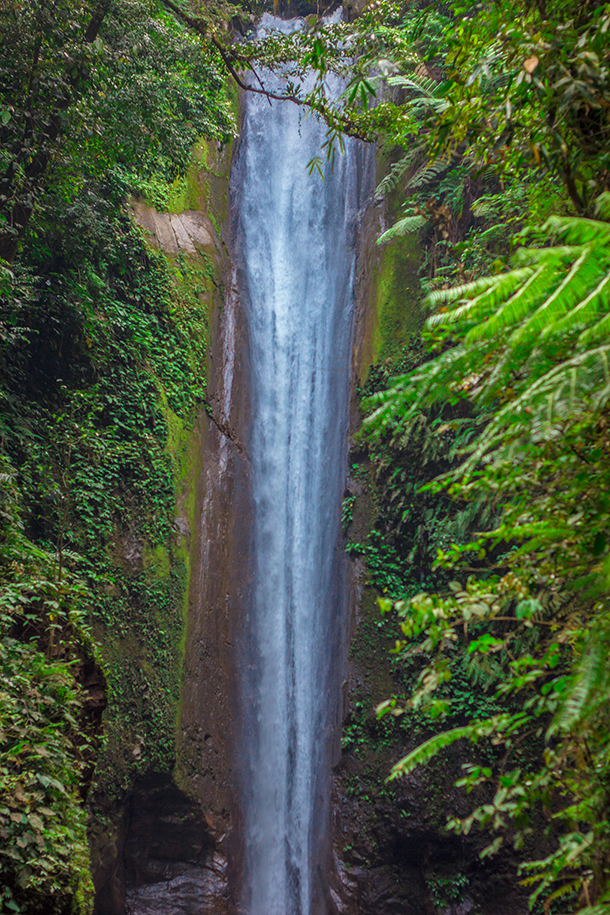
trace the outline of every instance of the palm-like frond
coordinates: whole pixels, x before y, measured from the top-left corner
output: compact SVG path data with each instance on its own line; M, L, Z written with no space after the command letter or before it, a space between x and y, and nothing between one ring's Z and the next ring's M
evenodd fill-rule
M546 337L557 332L556 324L568 314L573 318L575 309L579 307L602 276L606 275L606 270L594 247L586 247L562 279L557 287L520 327L513 332L510 339L511 346L518 350L528 346L544 329ZM563 330L569 330L572 322L562 320ZM610 297L606 305L610 308Z
M466 284L460 285L447 290L438 290L434 291L427 296L425 300L425 304L434 305L441 303L448 303L458 301L467 300L476 294L489 288L495 284L499 277L490 277L488 276L479 278Z
M536 268L524 267L514 271L506 276L512 276L518 279L521 277L525 280L510 297L510 298L498 307L492 317L483 323L476 326L468 332L465 339L469 343L482 339L491 339L507 327L513 325L529 313L534 303L538 302L548 288L552 266L543 263Z
M470 739L482 730L482 725L478 724L459 727L435 735L397 762L392 768L390 775L387 780L390 781L409 773L435 756L443 749L461 739Z
M584 325L587 319L595 321L592 325L581 332L579 339L580 345L586 346L605 338L610 332L610 316L608 306L608 302L610 298L610 271L602 279L596 288L592 290L588 297L572 313L573 317L579 318ZM600 320L594 320L602 316Z
M381 244L394 238L418 231L429 221L428 217L420 215L411 215L403 218L394 224L377 239L377 244Z
M492 313L512 292L530 281L532 274L532 268L526 267L514 271L458 288L466 291L466 295L459 296L458 303L466 299L464 303L446 312L431 316L427 323L428 327L451 324L465 324L467 319L471 321ZM468 293L477 289L482 289L472 298L468 298ZM486 336L482 333L480 337Z
M389 77L387 81L390 86L395 86L409 90L414 94L403 104L406 109L412 109L417 114L419 110L433 110L437 115L449 107L450 103L444 96L445 85L427 76L412 73L408 75L403 74Z
M409 773L435 756L443 749L462 739L477 741L484 736L488 736L511 724L511 716L504 713L482 721L477 721L469 725L457 727L433 736L400 760L393 766L387 781L393 780Z
M606 303L610 294L610 273L606 273L598 284L568 315L556 322L555 327L555 333L562 333L576 326L584 325L604 313ZM595 339L595 331L599 326L599 322L592 327L582 332L579 339L582 344Z
M549 431L554 419L564 419L572 415L581 415L587 409L600 410L610 399L610 372L609 365L610 349L609 345L587 351L561 363L545 373L535 381L526 385L521 394L497 411L477 440L470 448L471 454L455 473L463 477L472 472L484 456L508 446L507 429L512 440L535 428L536 422L543 423Z
M451 325L465 332L464 343L471 344L479 340L496 338L507 346L517 360L525 360L543 341L580 332L579 347L598 339L609 329L602 321L610 311L610 225L592 220L558 217L547 222L546 227L565 237L571 244L551 247L522 249L515 255L515 268L497 277L490 277L444 292L435 292L426 299L429 305L443 303L444 309L427 320L430 328Z
M450 328L459 343L399 380L386 392L371 399L365 406L373 411L364 425L374 436L396 430L406 437L419 412L433 404L468 396L490 411L490 420L483 432L464 451L466 458L457 474L469 475L483 459L514 459L523 443L555 435L557 422L571 422L585 411L599 411L610 399L610 225L595 220L556 216L545 224L545 231L552 231L565 243L541 248L522 248L515 256L513 270L428 295L427 304L442 307L427 320L429 329Z
M604 245L610 245L610 223L597 220L578 217L550 216L541 230L564 237L570 245L585 245L593 243Z
M408 441L413 427L413 420L425 406L438 402L458 399L462 395L456 385L467 377L473 363L473 353L471 348L456 346L407 375L397 377L390 389L376 393L363 401L364 410L371 411L364 421L364 430L374 439L390 432L400 432ZM476 360L482 364L494 348L494 344L483 340L476 348Z
M437 181L440 175L450 167L451 157L441 157L422 163L405 185L405 190L411 191ZM429 222L429 217L418 215L404 216L378 238L377 243L381 244L395 237L418 231ZM393 189L400 179L421 154L421 147L417 146L391 168L395 169L379 185L378 191L386 193Z

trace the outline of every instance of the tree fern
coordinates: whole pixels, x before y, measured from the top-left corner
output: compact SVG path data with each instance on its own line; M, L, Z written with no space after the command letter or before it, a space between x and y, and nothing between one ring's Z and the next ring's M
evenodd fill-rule
M401 74L388 77L388 85L397 86L413 90L417 93L427 96L433 96L438 91L439 85L437 81L426 75L420 75L415 72L410 75Z
M436 116L440 115L450 104L444 96L446 85L435 80L425 73L414 72L408 75L404 74L387 77L388 85L406 89L410 95L402 107L418 124L431 112ZM438 182L443 173L449 168L454 157L452 153L433 159L424 161L406 183L403 190L413 192ZM424 143L415 141L413 145L402 159L391 167L389 173L378 186L377 193L387 193L396 187L398 182L418 159L423 157ZM378 243L384 243L395 237L418 231L429 222L428 218L420 216L406 216L388 230L378 239ZM458 175L444 191L454 195L459 195L464 179Z
M489 411L489 424L464 451L465 460L456 474L469 475L483 459L504 460L509 452L513 461L532 436L542 438L556 435L555 423L572 422L585 411L600 411L610 398L608 368L610 345L606 341L610 331L610 225L596 220L553 216L542 228L565 243L543 247L522 248L515 256L513 269L496 276L487 276L449 290L435 291L427 297L427 305L442 307L426 321L429 331L452 330L454 345L408 375L397 378L390 389L369 399L364 406L370 413L364 428L375 437L391 431L407 438L419 412L433 404L469 397Z
M464 332L464 344L470 345L481 339L496 339L500 346L506 346L517 363L523 360L553 338L569 336L579 332L575 347L582 350L607 332L608 324L605 319L610 311L610 226L591 220L562 218L549 219L545 227L565 236L567 240L575 244L537 249L522 249L515 258L516 265L514 269L497 277L490 277L444 292L433 293L427 300L430 305L443 303L444 308L427 320L428 328L451 326Z
M491 287L498 281L497 277L484 276L465 284L460 285L447 290L436 290L432 292L426 297L425 302L428 306L433 306L442 303L445 307L448 303L455 302L467 301L477 294ZM439 315L436 315L429 319L428 326L434 326L435 323L440 323ZM451 321L450 317L445 320Z

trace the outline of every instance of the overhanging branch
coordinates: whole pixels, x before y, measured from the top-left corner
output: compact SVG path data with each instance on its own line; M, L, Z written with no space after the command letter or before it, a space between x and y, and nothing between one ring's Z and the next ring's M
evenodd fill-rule
M346 115L339 111L329 108L323 99L318 100L302 96L296 93L282 93L266 89L261 79L250 62L229 51L216 36L209 31L206 20L190 16L171 0L160 0L161 3L191 29L211 43L216 49L230 75L242 90L265 97L270 101L288 101L316 112L332 127L338 127L345 134L364 141L371 141L370 133L365 132ZM250 71L259 83L258 87L245 82L239 72L240 67Z

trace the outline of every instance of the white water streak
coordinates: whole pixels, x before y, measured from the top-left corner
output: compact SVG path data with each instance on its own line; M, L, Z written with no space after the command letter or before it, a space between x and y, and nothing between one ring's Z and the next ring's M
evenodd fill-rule
M336 691L330 676L338 596L332 591L338 579L341 498L344 483L347 406L353 316L354 230L358 206L356 142L347 141L347 153L325 177L307 175L307 162L320 152L326 130L313 115L306 118L296 105L246 98L243 139L236 173L239 204L238 242L242 259L241 289L246 309L250 347L252 413L249 451L253 473L255 582L245 625L249 663L245 677L246 729L243 800L246 857L243 908L247 915L310 915L313 906L312 881L321 818L326 819L329 786L319 779L328 758L329 724ZM264 25L290 31L296 26L265 16Z

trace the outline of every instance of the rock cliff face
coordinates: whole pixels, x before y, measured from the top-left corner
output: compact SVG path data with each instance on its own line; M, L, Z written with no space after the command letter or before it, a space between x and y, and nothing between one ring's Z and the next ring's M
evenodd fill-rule
M199 208L177 213L159 213L142 201L130 201L131 215L151 246L160 249L171 262L210 274L215 290L211 298L206 404L193 419L192 430L181 431L176 447L182 454L182 473L177 482L176 536L187 567L181 646L181 688L176 724L174 753L158 766L137 765L141 747L133 745L134 774L127 786L109 798L96 796L92 809L92 862L97 893L96 915L159 915L170 912L185 915L206 912L223 915L229 911L227 848L232 823L231 721L235 720L233 653L234 610L248 581L249 462L241 442L241 421L247 413L247 396L242 382L246 347L234 292L226 232L230 150L220 150L211 142L198 150L190 176L194 188L192 205ZM141 549L124 547L124 562L141 568Z
M201 476L197 484L194 529L191 534L192 568L186 636L182 700L177 741L177 781L197 803L213 848L213 868L216 878L213 903L208 910L219 914L228 910L227 852L231 842L231 828L238 811L235 796L233 733L232 723L237 719L235 632L240 623L238 610L243 604L243 594L250 584L250 511L249 460L242 444L244 418L247 414L247 392L243 383L245 345L244 332L233 289L228 285L223 314L219 315L213 357L209 403L212 417L206 421L201 440Z

